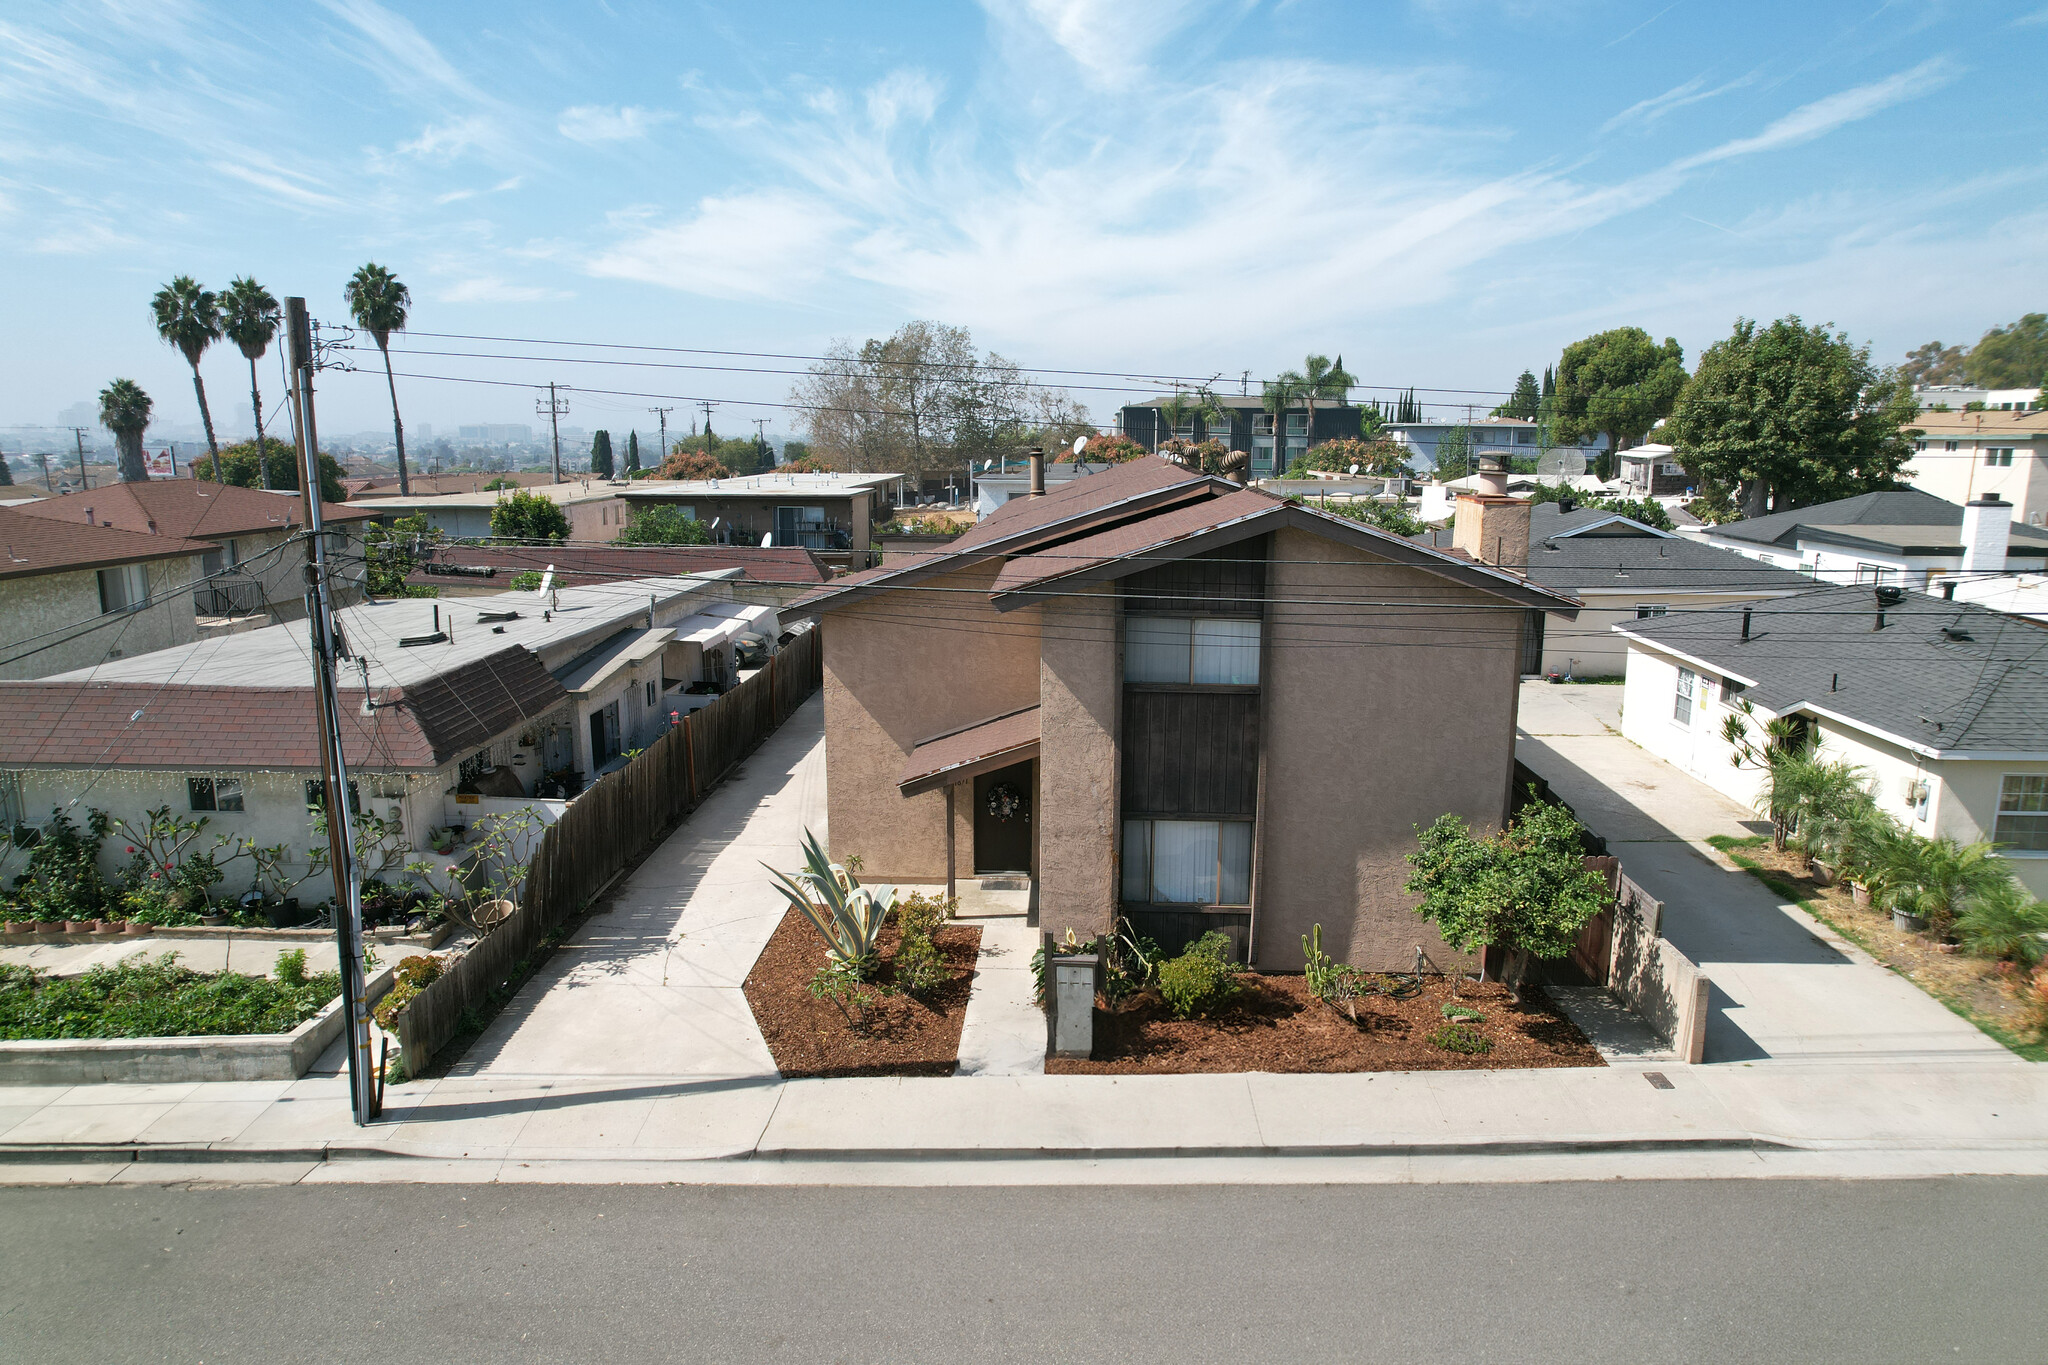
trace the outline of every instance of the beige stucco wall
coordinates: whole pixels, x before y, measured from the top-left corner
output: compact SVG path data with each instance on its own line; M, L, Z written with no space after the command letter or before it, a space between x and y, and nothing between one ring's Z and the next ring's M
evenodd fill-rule
M1084 595L1052 599L1043 608L1039 696L1043 742L1040 765L1038 815L1040 924L1060 936L1070 927L1083 937L1111 929L1116 912L1119 791L1118 727L1121 697L1117 639L1117 598L1107 586Z
M933 791L906 800L898 794L896 780L916 743L994 716L1037 704L1040 697L1040 610L1031 607L999 615L983 596L998 569L990 564L931 579L912 588L891 589L822 616L830 849L836 861L857 853L864 861L864 878L876 881L940 882L946 878L945 794ZM972 833L958 847L962 875L971 875Z
M152 596L161 599L140 611L102 614L97 571L82 570L0 581L0 645L10 657L31 642L50 645L0 668L0 679L38 678L97 664L108 657L127 657L190 642L198 637L190 585L200 577L199 557L185 556L146 564Z
M1325 951L1367 969L1408 969L1418 943L1443 966L1458 961L1413 910L1416 899L1402 890L1418 827L1452 811L1480 828L1498 828L1510 791L1518 678L1520 612L1512 608L1484 609L1490 598L1417 570L1393 565L1291 529L1276 535L1271 582L1273 644L1267 670L1266 795L1260 823L1263 849L1256 924L1258 965L1269 970L1300 968L1302 935L1320 921ZM1295 599L1335 598L1429 602L1414 608L1335 608ZM1410 719L1419 705L1428 719Z

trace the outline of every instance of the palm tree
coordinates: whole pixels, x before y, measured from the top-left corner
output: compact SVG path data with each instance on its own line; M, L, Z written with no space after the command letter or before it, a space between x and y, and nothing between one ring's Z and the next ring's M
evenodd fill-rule
M1184 420L1191 421L1197 411L1198 405L1196 401L1177 387L1171 398L1163 400L1157 404L1153 448L1156 453L1159 446L1157 420L1163 419L1171 439L1177 439L1179 427Z
M100 421L114 434L117 444L120 479L125 482L147 481L148 476L142 449L142 437L151 415L153 401L133 380L118 377L100 393Z
M236 278L221 296L223 330L227 338L239 347L250 366L252 408L259 458L261 487L270 488L268 448L263 433L263 415L256 363L266 352L282 323L279 303L270 292L251 278ZM216 479L221 476L216 459Z
M152 302L155 324L161 338L181 352L190 366L211 456L218 468L219 450L199 367L201 357L210 344L223 334L217 295L201 288L192 277L180 275L156 293Z
M395 448L401 496L409 496L409 481L402 428L388 348L390 333L405 329L410 303L409 290L389 270L369 262L356 272L345 287L344 296L356 324L374 337L383 355L393 411Z
M1272 415L1274 447L1274 467L1276 472L1284 473L1284 432L1286 412L1301 398L1306 378L1297 372L1287 371L1273 380L1262 382L1262 403L1266 411Z
M1309 437L1313 445L1313 422L1316 402L1320 400L1342 404L1347 398L1350 386L1355 382L1354 377L1344 370L1340 356L1334 364L1328 357L1310 354L1306 357L1303 371L1298 374L1300 396L1307 408Z
M1945 932L1956 914L1968 903L1982 896L1995 894L2012 875L1989 841L1964 844L1948 836L1929 838L1908 833L1891 844L1876 874L1881 902L1890 909L1927 920L1937 932Z

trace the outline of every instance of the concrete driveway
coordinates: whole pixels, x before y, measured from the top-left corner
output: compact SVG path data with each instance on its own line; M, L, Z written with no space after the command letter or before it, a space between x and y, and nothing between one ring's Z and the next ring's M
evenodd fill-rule
M1621 686L1526 683L1522 689L1517 752L1609 845L1631 876L1665 903L1665 935L1705 970L1713 984L1706 1050L1707 1062L1880 1061L1887 1064L2018 1061L2009 1052L1913 985L1769 890L1703 842L1708 836L1768 833L1768 822L1620 736Z

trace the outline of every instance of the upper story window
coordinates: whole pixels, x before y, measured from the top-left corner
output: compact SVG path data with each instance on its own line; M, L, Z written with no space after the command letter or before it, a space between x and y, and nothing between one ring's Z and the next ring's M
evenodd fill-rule
M1668 614L1668 604L1639 604L1635 611L1635 616L1638 620L1662 617Z
M2014 448L1987 448L1985 452L1984 464L1988 466L2001 467L2010 467L2013 462Z
M1204 419L1204 438L1216 440L1227 447L1233 444L1233 425L1229 416L1218 420Z
M1924 440L1917 440L1913 443L1913 447L1916 452L1922 452L1926 451L1928 443Z
M146 565L132 564L97 571L102 613L139 610L147 605L150 596Z
M1191 415L1185 415L1174 425L1174 434L1176 438L1184 440L1193 440L1195 431L1195 418Z
M1944 449L1949 452L1957 451L1959 447L1959 443L1955 440L1949 440L1944 442Z
M1309 434L1309 419L1307 413L1288 413L1286 419L1286 435L1291 439L1297 438L1306 439Z
M1253 414L1252 421L1252 430L1255 436L1263 436L1269 439L1273 435L1274 419L1273 414L1261 412Z
M1125 680L1132 683L1256 686L1259 681L1260 622L1256 620L1149 616L1130 616L1125 657Z
M2048 774L2008 774L2003 776L1993 839L1999 845L2017 851L2048 851Z
M240 812L245 809L241 780L236 777L188 778L188 797L190 809L194 811L217 812Z

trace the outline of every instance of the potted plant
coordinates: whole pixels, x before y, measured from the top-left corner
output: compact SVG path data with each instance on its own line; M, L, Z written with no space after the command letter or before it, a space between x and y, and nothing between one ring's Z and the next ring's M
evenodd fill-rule
M1932 926L1945 937L1951 923L1964 904L1999 887L2011 877L1987 841L1965 844L1946 836L1930 838L1906 832L1887 843L1877 873L1884 905L1892 912L1895 927L1917 933Z

